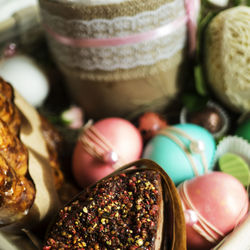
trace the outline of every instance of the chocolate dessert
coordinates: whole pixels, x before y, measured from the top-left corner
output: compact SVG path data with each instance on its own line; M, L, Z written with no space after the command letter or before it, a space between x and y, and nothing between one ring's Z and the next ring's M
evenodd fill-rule
M50 233L43 249L135 249L160 249L163 225L163 205L161 181L160 174L154 171L147 171L142 171L122 173L101 181L78 196L73 202L66 206L60 211L59 216Z

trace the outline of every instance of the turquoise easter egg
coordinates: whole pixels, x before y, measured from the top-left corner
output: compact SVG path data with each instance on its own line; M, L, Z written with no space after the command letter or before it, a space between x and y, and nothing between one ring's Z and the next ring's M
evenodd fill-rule
M150 159L158 163L172 179L176 185L186 180L205 173L213 169L213 159L215 154L216 144L212 134L202 127L194 124L178 124L176 125L167 127L159 132L159 133L149 141L144 150L143 157Z

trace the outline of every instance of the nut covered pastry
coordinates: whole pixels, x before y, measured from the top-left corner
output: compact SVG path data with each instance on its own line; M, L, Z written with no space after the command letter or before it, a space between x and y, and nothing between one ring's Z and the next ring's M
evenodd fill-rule
M50 229L45 243L43 249L141 249L165 249L186 250L184 215L182 214L181 204L176 189L170 178L166 174L158 165L149 160L141 160L125 166L109 176L97 182L95 185L88 188L81 193L71 202L61 209L58 216Z

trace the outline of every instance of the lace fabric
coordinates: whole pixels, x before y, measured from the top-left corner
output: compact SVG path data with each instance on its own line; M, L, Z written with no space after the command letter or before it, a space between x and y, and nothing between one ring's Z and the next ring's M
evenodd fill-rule
M131 69L140 66L145 66L152 65L162 60L169 59L182 49L183 49L186 43L186 39L187 27L184 25L171 34L161 38L145 42L129 45L111 47L91 48L78 48L62 44L49 35L48 38L52 51L59 64L61 63L65 66L72 68L79 68L83 70L92 71L98 70L111 71L122 69ZM44 23L59 34L67 37L76 38L101 38L122 37L151 30L172 22L176 19L185 16L185 8L183 0L174 0L163 5L159 8L153 11L146 11L131 17L127 16L119 17L112 19L94 19L89 21L83 20L68 20L58 16L52 15L44 9L41 11Z

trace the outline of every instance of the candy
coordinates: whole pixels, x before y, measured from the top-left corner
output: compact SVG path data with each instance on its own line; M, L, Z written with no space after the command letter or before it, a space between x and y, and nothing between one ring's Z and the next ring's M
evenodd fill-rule
M250 143L243 139L237 136L226 136L218 143L214 160L215 164L219 166L220 170L224 172L228 173L240 180L243 185L248 185L250 176L249 175L250 155L249 156L250 147Z
M220 157L219 162L219 169L223 172L231 175L238 179L244 186L246 186L250 184L250 173L248 165L244 159L237 155L232 153L227 153Z
M204 110L191 113L189 116L189 121L192 123L202 126L207 129L212 133L218 132L221 128L222 126L222 122L221 118L218 113L214 108L206 107Z
M203 127L207 129L214 137L215 138L220 138L228 131L229 125L229 119L227 114L223 108L219 105L211 101L208 101L205 107L203 107L200 109L196 111L190 111L185 107L181 110L180 117L180 122L183 123L193 123Z

